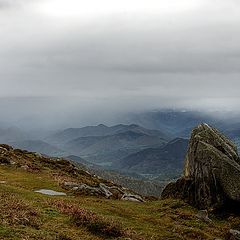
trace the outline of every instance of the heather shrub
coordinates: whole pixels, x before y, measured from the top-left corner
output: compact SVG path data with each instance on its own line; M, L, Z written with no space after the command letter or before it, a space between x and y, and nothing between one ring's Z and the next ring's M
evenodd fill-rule
M30 226L38 229L41 223L39 219L40 214L37 210L27 204L22 200L17 198L14 194L8 193L0 193L0 200L1 198L0 205L0 216L1 214L0 222L5 224L12 225L19 225Z
M73 224L77 226L83 226L87 228L92 233L106 236L111 237L118 237L125 236L127 233L123 229L121 225L111 220L108 220L92 212L82 208L69 204L68 204L61 200L59 200L54 202L54 204L59 210L61 212L70 216L70 219Z

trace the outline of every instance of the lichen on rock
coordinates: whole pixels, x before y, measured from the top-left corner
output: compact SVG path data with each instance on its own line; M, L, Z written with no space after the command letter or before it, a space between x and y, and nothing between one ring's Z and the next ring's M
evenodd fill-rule
M195 206L202 209L209 208L220 208L226 205L230 200L236 203L240 202L240 162L236 146L226 137L217 130L218 129L213 128L206 124L202 124L193 129L189 143L188 151L185 160L183 175L183 177L179 179L174 183L170 183L163 191L162 196L163 198L170 197L177 197L185 199L190 203Z

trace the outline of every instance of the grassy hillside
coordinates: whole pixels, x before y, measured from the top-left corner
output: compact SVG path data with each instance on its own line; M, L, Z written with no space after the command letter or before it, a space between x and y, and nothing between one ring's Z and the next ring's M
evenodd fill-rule
M167 199L169 200L148 201L141 203L109 199L98 197L78 195L76 196L67 192L61 188L62 181L76 181L96 185L100 182L111 183L90 175L82 170L71 169L71 165L68 161L50 159L42 157L36 154L18 150L14 150L6 151L7 146L1 146L0 152L0 239L40 239L59 240L82 239L86 240L117 239L154 239L207 239L224 238L231 227L236 229L239 226L240 218L233 216L224 219L220 219L210 216L214 221L210 224L203 222L196 217L197 210L179 200ZM53 196L43 195L33 191L39 189L49 189L57 191L66 192L67 196Z

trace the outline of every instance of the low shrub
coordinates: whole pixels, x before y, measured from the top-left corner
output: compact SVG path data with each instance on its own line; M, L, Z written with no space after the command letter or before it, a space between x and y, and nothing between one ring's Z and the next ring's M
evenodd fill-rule
M88 230L94 234L105 235L103 236L114 237L118 237L125 236L127 235L127 231L123 230L122 226L118 223L114 222L115 221L104 219L106 218L101 217L94 213L85 209L69 204L66 203L62 200L57 200L59 201L54 201L54 205L57 207L59 211L70 216L70 219L73 224L77 226L83 226L87 228Z
M9 158L3 156L1 157L0 158L0 164L11 164L11 162Z
M14 194L8 193L0 193L0 200L1 198L0 205L0 216L1 214L0 221L1 223L11 225L19 225L30 226L38 229L41 223L39 219L40 214L37 210L31 207L22 200L17 198Z

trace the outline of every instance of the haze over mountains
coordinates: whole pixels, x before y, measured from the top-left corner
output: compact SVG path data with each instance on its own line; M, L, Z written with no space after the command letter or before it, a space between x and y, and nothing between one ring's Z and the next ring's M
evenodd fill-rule
M41 153L50 156L65 157L89 166L97 166L101 169L113 170L117 170L128 175L146 177L150 179L154 178L159 180L175 178L180 175L183 164L183 161L187 146L189 134L192 128L202 122L206 122L215 125L238 144L239 142L240 124L237 119L233 115L221 120L217 114L210 114L194 111L166 110L129 115L125 124L119 124L111 126L100 124L93 126L80 127L61 129L57 131L48 131L44 134L39 135L32 131L27 132L15 127L4 128L0 130L0 142L7 143L15 147Z
M156 111L146 112L138 114L132 114L130 118L135 123L147 128L164 130L167 133L175 137L189 137L190 134L193 127L203 122L208 122L208 123L216 126L223 131L228 132L230 128L234 131L238 128L240 129L239 119L239 115L235 112L213 111L206 112L198 111L176 110L167 110L165 111Z
M177 138L160 147L156 148L148 148L138 152L130 155L122 159L116 163L116 168L118 168L127 171L145 174L155 174L155 175L159 174L159 178L163 180L170 176L174 177L181 172L183 165L183 160L185 156L187 149L188 143L188 139Z
M146 129L134 124L130 125L126 125L120 124L115 126L109 127L102 124L96 126L91 126L80 128L71 128L60 131L46 138L45 140L55 146L68 152L72 155L80 156L89 161L95 163L110 163L128 155L129 154L151 146L160 146L167 142L168 137L163 133L157 130L152 130Z

